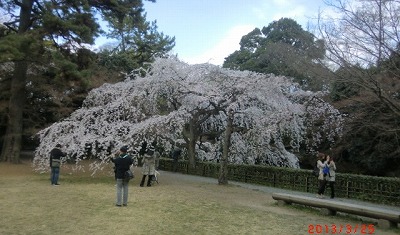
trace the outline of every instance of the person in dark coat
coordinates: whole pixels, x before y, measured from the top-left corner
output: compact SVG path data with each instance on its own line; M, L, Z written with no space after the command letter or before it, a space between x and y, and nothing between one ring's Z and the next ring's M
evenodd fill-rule
M56 186L60 185L59 184L58 182L59 178L61 162L61 158L64 157L65 157L65 153L62 152L61 149L62 146L59 144L57 144L55 148L53 148L50 152L50 159L51 175L50 180L51 178L51 185Z
M178 169L178 162L181 155L182 150L180 148L176 147L175 147L171 153L171 155L173 159L173 170L175 173Z
M115 158L111 158L111 161L114 163L115 167L115 176L117 184L116 187L116 195L117 197L116 202L116 206L120 207L121 205L126 206L127 206L128 198L128 187L129 179L125 179L125 172L131 168L129 167L133 164L133 160L131 157L127 152L128 148L127 146L122 146L124 147L121 147L117 157Z
M335 186L336 170L337 170L336 165L332 156L328 162L329 170L329 175L328 180L329 186L331 190L331 198L332 200L335 196Z

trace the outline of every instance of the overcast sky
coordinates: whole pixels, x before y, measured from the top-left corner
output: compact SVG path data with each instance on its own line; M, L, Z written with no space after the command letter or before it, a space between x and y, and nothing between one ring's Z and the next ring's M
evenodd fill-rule
M157 20L158 30L166 35L172 36L176 36L176 45L173 51L182 60L191 64L208 62L213 64L222 65L225 57L239 49L239 42L242 37L257 27L261 28L268 25L275 20L285 17L294 19L306 29L309 22L316 18L319 10L324 8L323 0L158 0L154 3L144 1L148 21L152 21Z

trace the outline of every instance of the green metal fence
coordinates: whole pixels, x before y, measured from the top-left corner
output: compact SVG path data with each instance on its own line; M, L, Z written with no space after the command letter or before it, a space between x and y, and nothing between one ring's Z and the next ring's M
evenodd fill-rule
M255 184L310 193L316 193L318 189L318 179L311 174L311 170L298 169L252 165L228 165L228 180ZM361 200L390 205L400 206L400 178L376 177L370 176L336 173L335 194L337 197L341 197ZM181 161L175 162L170 159L160 159L159 169L169 171L176 171L181 173L195 175L218 178L219 170L219 164L200 162L193 168L189 167L188 161ZM328 186L327 194L330 190Z

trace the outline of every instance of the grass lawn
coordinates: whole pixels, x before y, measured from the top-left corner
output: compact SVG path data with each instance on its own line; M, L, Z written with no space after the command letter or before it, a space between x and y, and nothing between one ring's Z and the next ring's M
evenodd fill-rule
M60 186L56 187L50 185L49 173L41 174L33 172L29 162L17 165L0 162L0 233L5 235L14 234L44 235L49 234L107 234L267 234L309 234L310 225L332 226L365 224L373 223L343 216L323 216L311 209L301 209L291 206L278 206L268 193L261 192L230 185L221 187L217 182L187 180L184 175L169 173L161 174L159 178L160 184L149 187L139 187L140 167L135 170L135 179L130 182L128 207L115 207L115 183L111 166L92 178L88 172L81 172L77 173L65 167L61 168ZM399 234L399 229L381 230L375 226L374 234L385 235ZM318 233L314 230L314 234L329 234L324 232ZM354 234L363 234L358 231Z

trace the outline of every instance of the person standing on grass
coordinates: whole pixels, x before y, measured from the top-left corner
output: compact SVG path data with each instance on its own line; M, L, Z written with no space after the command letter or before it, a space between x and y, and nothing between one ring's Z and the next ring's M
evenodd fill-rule
M325 175L323 172L324 167L328 165L329 157L330 156L327 156L323 153L318 153L317 167L319 168L319 177L318 175L319 187L317 197L320 198L324 198L324 194L327 182L328 176L329 175Z
M330 198L333 199L335 196L335 182L336 166L334 160L334 159L329 156L328 157L329 159L327 163L328 163L329 169L328 184L331 190L331 194Z
M155 174L155 162L156 164L155 150L153 146L150 146L144 155L143 160L142 173L143 175L140 183L140 187L143 187L145 182L146 176L148 176L147 186L149 187L151 186L151 182Z
M181 149L176 146L175 146L171 153L171 157L173 158L173 172L177 172L178 168L178 164L181 153Z
M51 185L56 186L60 185L59 184L58 182L59 178L61 162L61 158L64 157L65 157L65 152L64 154L61 150L62 145L58 144L50 151L50 159L51 175L50 180L51 178Z
M115 167L115 176L117 184L116 185L116 206L121 207L123 204L123 206L127 206L128 198L128 189L129 179L125 179L125 172L129 170L131 165L133 164L133 160L129 154L127 153L128 149L127 145L122 147L121 147L117 158L110 158L110 160L114 163Z

